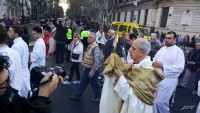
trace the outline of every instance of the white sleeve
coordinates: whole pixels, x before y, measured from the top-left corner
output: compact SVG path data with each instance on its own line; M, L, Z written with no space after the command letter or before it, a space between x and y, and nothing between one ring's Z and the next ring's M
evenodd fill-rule
M180 52L181 51L177 52L176 58L174 58L174 64L170 65L163 65L163 71L165 76L170 77L170 76L175 77L175 75L177 75L176 78L177 77L182 73L184 69L185 61L184 55L182 51Z
M114 88L115 91L124 102L128 103L129 99L129 92L131 87L130 86L124 76L123 74L119 79L117 83Z
M42 53L41 55L42 51L38 48L42 48L38 46L40 45L38 44L36 44L33 49L33 53L32 51L30 58L31 57L30 61L31 59L31 62L40 62L41 57L42 59Z
M72 45L68 45L68 50L71 51L72 47Z
M99 44L99 39L98 41L99 36L97 31L96 36L96 43Z

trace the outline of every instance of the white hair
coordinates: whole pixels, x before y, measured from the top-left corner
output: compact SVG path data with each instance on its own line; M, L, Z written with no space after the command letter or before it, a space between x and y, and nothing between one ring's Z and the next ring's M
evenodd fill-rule
M90 35L92 35L92 37L96 39L97 35L96 37L96 33L92 32L90 32Z
M115 33L115 31L111 29L109 30L112 34L113 36Z
M140 51L145 50L146 55L148 55L148 53L149 53L151 49L151 45L150 45L149 41L143 38L137 38L135 41L139 42L140 44L138 48Z

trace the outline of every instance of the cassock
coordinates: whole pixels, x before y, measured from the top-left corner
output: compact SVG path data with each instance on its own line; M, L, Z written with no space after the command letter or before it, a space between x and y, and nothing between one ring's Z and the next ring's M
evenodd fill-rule
M43 39L42 38L38 38L35 43L33 50L33 52L31 54L31 58L30 58L32 65L31 63L30 71L33 67L40 66L45 66L45 62L46 50L45 44Z
M103 86L101 98L100 103L100 112L98 113L153 113L153 101L155 97L156 88L156 84L164 78L157 73L157 75L152 67L152 63L150 59L148 56L144 59L138 64L134 64L130 63L124 67L120 60L116 55L111 54L111 56L105 61L104 65L105 67L103 72L105 77L105 80ZM122 70L125 75L126 76L122 75L116 82L115 76L114 76L112 71L114 66L118 66L120 70Z
M17 38L13 41L14 43L12 47L11 48L18 52L19 56L20 54L21 61L23 78L24 82L22 90L22 95L23 97L27 97L28 92L31 90L30 85L30 72L28 68L29 53L29 49L27 45L20 36L19 38Z
M5 55L3 56L8 56L9 58L9 65L10 63L9 71L10 83L11 87L19 91L18 93L22 96L21 93L23 92L21 92L23 84L24 84L21 65L21 58L20 58L18 53L14 50L10 48L6 45L2 47L0 47L0 54Z
M166 78L158 84L157 87L158 88L156 97L154 101L154 113L170 113L169 106L169 100L176 88L178 83L178 79L179 75L183 72L185 63L184 53L183 52L180 48L175 45L174 46L168 47L165 46L163 47L158 51L153 59L153 61L163 62L163 69L157 68L158 72Z

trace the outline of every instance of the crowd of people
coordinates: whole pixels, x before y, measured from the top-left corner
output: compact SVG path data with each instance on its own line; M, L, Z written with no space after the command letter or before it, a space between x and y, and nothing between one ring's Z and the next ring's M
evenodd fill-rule
M32 30L32 37L36 40L32 51L29 55L29 38L22 38L28 36L27 29L19 25L15 25L4 13L5 24L0 25L0 106L0 112L22 113L26 111L33 113L51 113L51 101L49 101L49 96L56 88L59 82L63 82L66 85L76 84L79 86L74 91L70 97L70 100L75 101L79 101L81 98L89 83L90 84L95 95L91 100L93 102L100 102L100 113L170 113L170 99L176 91L177 85L181 87L186 88L191 76L194 75L195 83L192 94L197 94L198 84L200 77L199 70L200 72L200 40L194 36L190 44L193 49L185 57L183 49L189 42L188 35L184 38L173 31L159 34L159 32L151 33L151 38L148 40L141 37L137 37L134 33L129 33L129 35L125 35L125 32L122 32L122 37L118 37L115 30L110 29L106 34L104 25L98 25L98 31L94 32L88 25L80 28L76 21L72 21L69 27L68 25L67 27L65 19L61 19L47 20L39 26L33 27ZM55 74L49 73L41 80L48 82L40 87L36 95L30 99L28 95L31 90L30 79L30 71L34 68L40 66L52 67L56 65L66 68L63 63L66 62L71 64L68 77L63 78ZM52 23L56 28L55 36L52 34L50 24ZM103 72L100 72L103 63L104 65ZM76 79L73 79L74 72L76 72ZM102 90L99 82L103 82ZM11 43L5 43L8 39ZM80 68L84 68L81 74ZM184 76L179 80L181 74ZM11 93L14 96L10 97ZM50 82L47 81L51 78Z

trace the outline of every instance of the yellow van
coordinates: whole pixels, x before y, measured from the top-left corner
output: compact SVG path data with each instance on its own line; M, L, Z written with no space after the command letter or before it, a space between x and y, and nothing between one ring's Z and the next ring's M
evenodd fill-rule
M111 29L115 30L119 36L120 37L122 37L122 32L124 31L126 36L129 35L130 32L132 32L138 37L136 38L141 37L143 36L145 39L150 40L150 34L146 27L142 25L136 23L126 22L121 22L113 21L111 27Z

